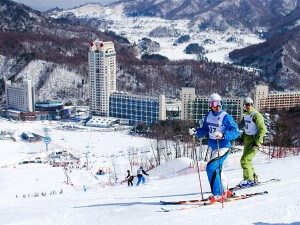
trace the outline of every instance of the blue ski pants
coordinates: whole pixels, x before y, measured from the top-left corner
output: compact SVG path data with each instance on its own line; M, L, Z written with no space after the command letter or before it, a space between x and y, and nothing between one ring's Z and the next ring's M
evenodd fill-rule
M227 150L224 154L216 157L210 160L207 165L206 170L207 174L211 189L212 194L215 195L222 195L224 192L224 186L221 181L221 177L223 181L223 179L220 174L222 173L222 167L224 162L228 156L230 152L230 150Z
M136 185L136 186L140 186L139 185L142 180L142 184L145 184L145 179L142 175L141 177L138 177L138 181Z

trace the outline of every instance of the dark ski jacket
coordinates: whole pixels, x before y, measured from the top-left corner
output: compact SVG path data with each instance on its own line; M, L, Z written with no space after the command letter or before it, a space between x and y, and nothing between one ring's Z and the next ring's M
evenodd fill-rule
M144 175L142 174L149 176L149 174L147 174L142 168L142 173L141 174L137 174L137 177L142 177Z
M129 171L128 174L125 179L128 179L128 181L132 181L134 178L134 176L131 176Z

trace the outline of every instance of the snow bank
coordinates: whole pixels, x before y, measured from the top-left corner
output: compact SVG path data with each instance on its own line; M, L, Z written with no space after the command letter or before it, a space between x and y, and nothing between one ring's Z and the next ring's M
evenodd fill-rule
M165 163L149 171L149 175L152 176L168 176L176 175L176 173L182 170L190 167L193 162L193 160L185 157L181 157L183 158L178 158L171 161Z

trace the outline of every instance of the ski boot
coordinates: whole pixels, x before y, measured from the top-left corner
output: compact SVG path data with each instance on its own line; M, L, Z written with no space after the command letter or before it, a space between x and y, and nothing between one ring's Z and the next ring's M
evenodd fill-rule
M217 202L223 202L227 200L227 198L231 197L232 195L233 197L233 193L229 190L228 190L221 195L222 196L217 195L213 195L209 196L208 200L206 204L213 204Z
M249 180L244 180L240 182L239 186L243 188L244 187L254 186L255 185L255 181Z
M255 184L259 183L258 180L258 175L254 173L253 175Z

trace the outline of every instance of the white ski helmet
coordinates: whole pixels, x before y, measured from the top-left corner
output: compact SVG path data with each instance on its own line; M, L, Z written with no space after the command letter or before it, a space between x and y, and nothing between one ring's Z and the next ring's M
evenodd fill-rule
M215 107L218 106L222 106L222 100L221 96L216 93L212 94L209 98L209 104L211 108L213 105L214 107L213 102L216 102L215 105L216 103Z
M253 101L250 97L246 97L243 102L243 104L249 104L253 105Z

